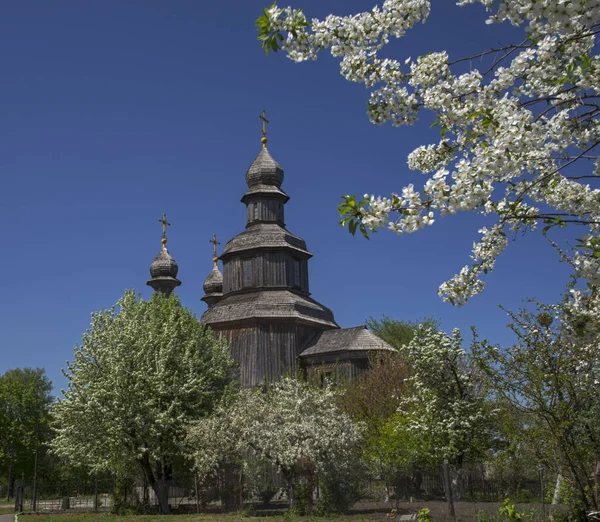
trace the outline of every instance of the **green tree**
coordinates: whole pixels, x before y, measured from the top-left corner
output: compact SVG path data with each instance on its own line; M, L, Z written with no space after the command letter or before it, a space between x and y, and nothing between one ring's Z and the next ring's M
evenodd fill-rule
M427 325L437 329L440 327L440 322L438 319L427 317L417 321L400 321L384 315L381 319L375 319L371 316L365 323L368 329L394 347L400 349L409 343L413 338L420 325Z
M405 429L407 420L398 410L410 391L408 382L412 375L412 368L403 349L412 341L419 328L419 323L396 320L384 315L381 319L369 318L366 324L371 331L399 350L395 353L387 352L373 356L370 361L370 371L359 378L347 383L340 400L343 409L357 421L364 423L366 427L363 458L373 476L383 481L388 492L388 499L392 490L408 480L417 491L421 473L420 466L427 462L428 449L423 439ZM431 318L424 318L421 322L436 329L440 322Z
M528 431L535 435L540 459L553 463L555 472L565 479L565 486L573 508L581 514L590 509L598 509L598 495L600 491L600 429L598 421L600 417L600 355L597 330L590 336L590 324L582 323L579 315L570 315L568 306L571 298L570 293L561 305L548 306L534 302L536 309L522 310L516 313L508 312L513 322L509 325L518 341L510 347L494 346L487 342L475 339L472 351L479 365L486 373L497 394L527 417Z
M192 312L180 305L177 295L166 297L156 292L148 302L128 290L114 307L92 314L92 321L65 372L69 384L63 398L55 405L56 428L52 446L57 455L68 458L73 464L86 466L93 472L133 465L142 473L156 494L161 512L168 513L168 483L174 467L183 456L186 431L189 424L209 414L217 403L232 385L230 377L233 365L227 346L215 338L209 329L200 324Z
M0 378L0 431L3 435L0 439L0 465L4 475L7 479L7 501L13 495L15 477L35 478L37 465L44 451L49 434L49 410L53 399L51 395L52 385L42 368L18 368L5 372Z

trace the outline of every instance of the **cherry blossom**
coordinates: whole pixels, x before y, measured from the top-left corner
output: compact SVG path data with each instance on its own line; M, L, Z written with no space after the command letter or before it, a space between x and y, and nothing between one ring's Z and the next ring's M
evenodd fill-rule
M340 72L347 80L364 84L369 89L368 116L374 124L406 125L414 123L423 110L434 113L441 136L437 142L417 147L408 157L408 168L427 175L421 189L413 183L388 196L365 195L362 200L346 195L339 207L343 225L348 224L351 234L359 230L365 235L384 227L399 234L412 233L433 224L441 217L468 210L486 216L486 227L480 228L481 237L474 245L470 263L439 287L441 299L460 305L484 289L483 276L493 270L497 256L507 247L507 232L536 230L547 235L553 227L578 227L574 237L587 238L568 254L576 276L596 286L600 272L600 256L594 242L600 237L600 191L597 187L600 167L597 151L600 141L600 61L596 39L600 26L600 0L459 0L456 5L481 4L490 12L486 23L508 23L523 29L523 41L452 60L446 51L437 51L414 59L396 60L380 57L380 52L391 38L401 38L409 30L426 21L430 11L430 0L387 0L370 11L348 16L328 16L323 20L308 20L302 10L273 4L256 22L265 51L282 49L296 63L315 58L326 49L340 60ZM470 62L472 69L465 73L465 62ZM482 70L472 67L474 57Z

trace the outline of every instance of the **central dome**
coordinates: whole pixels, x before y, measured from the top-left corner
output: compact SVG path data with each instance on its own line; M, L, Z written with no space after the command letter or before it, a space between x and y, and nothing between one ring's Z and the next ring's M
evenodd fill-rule
M265 145L247 171L245 178L250 189L259 185L270 185L279 188L283 182L284 172L282 167L273 159Z

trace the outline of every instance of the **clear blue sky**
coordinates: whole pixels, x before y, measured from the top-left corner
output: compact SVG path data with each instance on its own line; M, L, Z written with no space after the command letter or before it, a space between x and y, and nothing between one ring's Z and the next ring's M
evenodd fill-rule
M309 265L312 296L332 309L341 327L361 324L370 316L413 320L427 315L441 318L445 329L476 327L493 342L508 342L507 317L496 304L516 308L524 297L557 300L567 273L550 247L536 235L518 236L489 278L486 292L461 309L440 302L436 287L467 263L471 245L482 223L474 214L445 218L426 230L402 238L383 231L367 241L339 228L336 207L341 194L397 192L405 183L421 184L425 178L407 169L406 156L415 146L438 139L427 119L412 128L375 127L367 121L365 87L344 81L335 62L328 54L318 61L296 65L280 54L265 57L256 40L254 21L267 1L123 0L25 2L4 3L0 20L0 100L0 175L2 191L0 278L0 372L19 366L43 366L58 390L66 384L60 372L88 324L92 311L111 306L128 287L149 296L148 267L161 246L159 217L166 211L170 222L169 249L179 263L182 285L177 291L185 305L202 314L202 282L211 270L211 236L215 232L223 243L244 229L245 211L239 200L245 190L244 173L260 149L260 112L266 107L270 120L269 149L285 170L284 190L292 197L286 208L287 229L305 239L314 256ZM458 58L515 39L512 28L486 26L482 7L458 8L449 0L434 0L430 21L390 48L390 55L402 58L445 49ZM373 7L369 0L306 0L301 5L309 17L351 13Z

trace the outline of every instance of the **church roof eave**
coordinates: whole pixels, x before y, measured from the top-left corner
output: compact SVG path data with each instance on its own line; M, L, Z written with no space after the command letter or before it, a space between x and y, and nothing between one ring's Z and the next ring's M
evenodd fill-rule
M204 312L200 321L211 326L237 323L263 319L276 320L291 320L326 328L339 328L330 310L314 300L306 296L302 296L288 290L263 290L252 293L228 294L216 304Z

